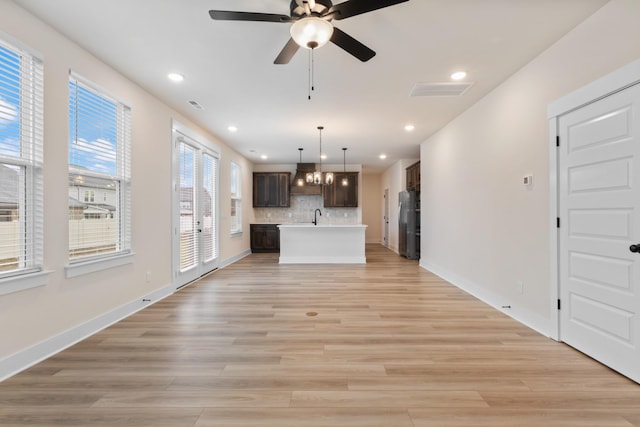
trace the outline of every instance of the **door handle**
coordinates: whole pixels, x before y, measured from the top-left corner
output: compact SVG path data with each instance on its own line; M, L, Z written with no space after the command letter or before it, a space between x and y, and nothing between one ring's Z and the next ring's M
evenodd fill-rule
M630 251L634 253L640 253L640 244L632 244L629 248Z

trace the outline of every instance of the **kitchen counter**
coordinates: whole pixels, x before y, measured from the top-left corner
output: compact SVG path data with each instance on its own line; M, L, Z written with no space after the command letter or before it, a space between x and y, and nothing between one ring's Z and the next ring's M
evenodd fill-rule
M365 233L367 226L362 224L346 225L314 225L310 223L300 224L282 224L278 226L280 231L280 253L279 264L366 264L365 249Z

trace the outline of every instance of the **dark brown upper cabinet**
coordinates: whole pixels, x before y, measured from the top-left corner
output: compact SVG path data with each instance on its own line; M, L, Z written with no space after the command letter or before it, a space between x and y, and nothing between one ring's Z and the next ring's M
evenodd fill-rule
M253 207L258 207L262 208L269 207L290 207L290 172L253 172Z
M420 191L420 182L421 178L420 171L420 163L419 161L414 164L406 168L406 187L407 191Z
M334 180L332 184L328 185L323 185L323 195L324 207L358 207L358 172L334 172ZM343 179L347 179L348 185L344 186L342 184Z

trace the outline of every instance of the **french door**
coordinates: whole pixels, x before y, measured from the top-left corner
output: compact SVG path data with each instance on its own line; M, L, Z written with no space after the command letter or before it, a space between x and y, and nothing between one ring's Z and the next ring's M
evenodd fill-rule
M173 154L173 206L173 269L177 287L181 287L218 267L218 199L217 195L218 177L218 154L204 143L179 131L174 131Z

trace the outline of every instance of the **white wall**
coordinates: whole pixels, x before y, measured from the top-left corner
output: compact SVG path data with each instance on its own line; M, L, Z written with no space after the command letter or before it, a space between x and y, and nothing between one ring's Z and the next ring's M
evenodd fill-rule
M35 345L77 329L83 324L134 302L141 301L142 297L168 288L171 284L171 124L173 118L215 142L221 150L221 170L220 197L221 221L220 244L222 260L233 258L249 250L248 232L232 240L229 232L230 192L229 188L231 159L241 165L244 173L244 194L250 195L252 164L209 133L179 114L99 60L10 1L0 1L0 30L36 50L44 56L45 104L44 152L45 156L44 179L45 184L44 255L46 269L51 271L46 286L0 296L0 379L7 374L6 369L18 369L17 363L29 363L28 357L14 357ZM70 279L65 278L64 267L67 262L68 222L68 176L67 153L68 128L67 109L68 70L73 70L132 106L132 243L135 254L134 263ZM247 198L243 201L245 211L250 212L252 202ZM13 365L8 368L3 364L13 355ZM151 273L149 283L145 282L146 271ZM249 218L245 218L245 229L248 230Z
M367 225L365 238L367 243L382 243L382 238L383 210L380 209L381 203L383 206L383 191L380 187L381 183L381 174L363 174L361 181L362 223Z
M543 332L549 333L552 305L550 300L549 219L549 143L546 115L548 103L640 57L640 2L636 0L613 0L602 8L435 135L421 145L422 265L496 306L511 305L508 313ZM526 188L521 184L523 175L534 174L533 188ZM524 284L524 293L520 294L516 285L519 280Z

